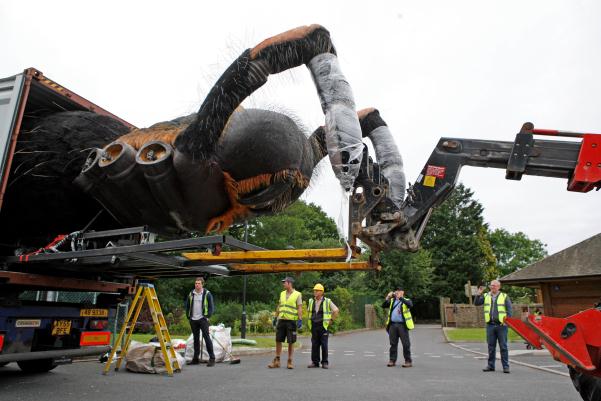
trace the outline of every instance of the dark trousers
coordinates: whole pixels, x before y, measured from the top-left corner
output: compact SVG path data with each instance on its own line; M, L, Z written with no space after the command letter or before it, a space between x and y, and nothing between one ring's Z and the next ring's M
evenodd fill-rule
M412 362L410 347L410 342L409 331L404 323L396 323L392 322L389 327L388 331L390 343L390 349L389 353L390 357L390 361L396 362L398 354L398 343L400 338L402 344L403 350L403 354L405 362Z
M212 340L211 341L209 330L209 321L204 317L198 320L189 320L193 336L194 350L193 360L199 359L200 353L200 331L202 331L203 340L207 350L210 359L215 359Z
M321 364L325 363L328 364L328 343L329 333L323 326L323 324L312 325L312 335L311 340L312 344L311 355L312 362L316 365L319 365L320 361L320 347L321 349Z
M508 328L506 325L492 324L487 324L486 329L488 348L488 368L495 369L496 349L497 340L499 344L502 364L503 368L509 368L507 339L508 333Z

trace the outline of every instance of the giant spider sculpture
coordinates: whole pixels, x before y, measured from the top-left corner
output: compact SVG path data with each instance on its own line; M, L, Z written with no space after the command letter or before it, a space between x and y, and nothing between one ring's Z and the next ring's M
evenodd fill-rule
M404 197L405 181L401 158L386 124L375 109L364 109L357 114L351 89L339 67L335 50L328 31L318 24L294 29L270 38L243 52L226 70L213 86L196 114L123 134L124 130L118 127L103 131L79 148L88 149L95 139L95 149L89 154L80 173L64 172L77 186L100 202L120 224L127 226L146 224L164 232L198 231L203 232L222 231L234 223L258 215L280 211L297 199L308 186L316 165L327 155L337 178L344 190L352 190L362 157L363 137L371 137L382 172L389 182L389 197L399 207ZM268 76L303 64L307 66L314 80L325 117L325 124L310 134L304 132L290 117L278 112L240 107L241 102L267 81ZM62 116L61 132L71 126L84 130L102 126L98 117L84 112L64 112Z

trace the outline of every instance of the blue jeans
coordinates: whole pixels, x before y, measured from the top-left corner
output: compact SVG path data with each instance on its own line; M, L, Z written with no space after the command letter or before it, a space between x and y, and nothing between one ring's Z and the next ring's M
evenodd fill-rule
M508 328L506 325L490 324L486 324L486 328L488 348L488 368L495 369L496 349L496 344L498 340L500 350L501 360L503 368L509 368L507 339L508 333Z

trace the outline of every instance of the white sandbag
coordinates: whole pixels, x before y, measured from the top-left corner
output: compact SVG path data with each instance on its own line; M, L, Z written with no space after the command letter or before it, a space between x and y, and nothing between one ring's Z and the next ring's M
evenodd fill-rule
M216 362L226 362L231 360L232 345L231 338L231 328L221 324L217 326L209 326L209 332L211 336ZM193 335L190 335L186 342L185 361L190 362L193 358L194 350ZM208 361L209 357L202 335L202 330L200 333L200 341L202 353L199 359Z
M165 363L159 343L150 343L146 344L132 341L126 355L126 369L133 372L142 373L164 373L167 371ZM181 369L185 364L185 359L177 352L175 353ZM175 363L173 363L173 369L175 369Z

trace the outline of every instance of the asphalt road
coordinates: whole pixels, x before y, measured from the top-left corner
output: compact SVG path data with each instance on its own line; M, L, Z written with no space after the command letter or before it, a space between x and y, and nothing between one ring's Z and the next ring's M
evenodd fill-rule
M503 400L579 401L580 397L573 388L569 378L523 366L512 365L510 374L481 372L486 362L477 354L454 347L444 341L439 327L418 326L412 333L414 368L386 367L388 356L387 336L384 330L361 332L331 337L330 370L305 368L310 361L308 339L303 339L305 346L295 354L296 369L266 369L273 355L244 356L240 365L219 364L212 369L202 365L186 367L173 377L131 373L124 370L105 376L101 375L102 365L96 362L82 362L61 366L46 374L32 375L23 374L14 363L0 369L0 400L15 401L119 400L144 401L166 399L181 401L226 400L277 401L317 399L321 401L330 400ZM552 363L537 356L542 364Z

